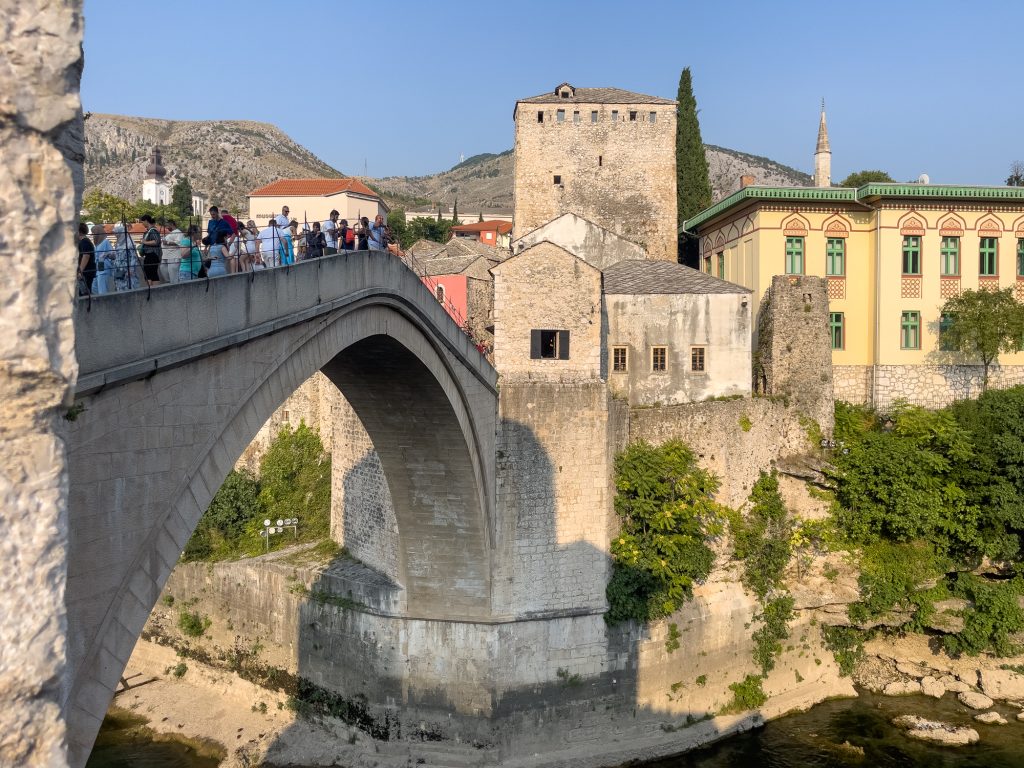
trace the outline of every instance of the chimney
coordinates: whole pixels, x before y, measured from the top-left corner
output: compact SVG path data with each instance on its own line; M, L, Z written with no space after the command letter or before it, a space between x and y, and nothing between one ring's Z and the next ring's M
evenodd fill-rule
M755 184L756 178L752 175L740 175L740 189Z

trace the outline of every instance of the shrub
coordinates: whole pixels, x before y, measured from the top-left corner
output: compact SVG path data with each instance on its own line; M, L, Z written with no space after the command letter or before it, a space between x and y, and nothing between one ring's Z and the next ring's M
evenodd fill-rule
M318 433L301 422L294 430L288 425L284 425L262 459L260 466L260 485L259 500L269 518L299 517L299 541L320 539L330 535L331 459L325 452ZM256 519L250 526L253 536L262 528L262 520Z
M752 637L755 643L753 659L760 666L763 675L767 675L775 666L775 659L782 651L781 641L789 636L788 625L793 615L794 599L788 595L768 601L759 617L763 625L753 633Z
M857 665L864 657L864 633L856 628L837 626L822 626L822 634L825 646L832 652L839 667L841 676L851 676Z
M755 709L767 702L767 697L763 690L763 677L748 674L742 681L730 684L729 688L733 693L733 699L721 709L720 714L735 714Z
M776 473L761 473L753 488L750 497L752 506L745 519L737 514L732 515L730 528L733 536L735 557L744 563L743 583L763 602L774 587L781 583L783 572L791 557L793 526L779 491Z
M1024 592L1024 580L1020 576L1008 581L990 581L972 574L959 574L953 590L955 595L970 601L971 605L964 613L964 628L960 633L944 638L944 645L949 653L975 656L988 649L1000 656L1012 656L1021 652L1021 646L1011 641L1010 636L1024 629L1024 612L1021 608L1019 599Z
M213 622L207 617L201 616L196 612L183 610L179 613L178 626L182 633L189 637L193 637L197 638L203 635Z
M231 471L211 502L186 546L183 555L185 561L217 560L250 550L259 551L255 547L258 541L245 541L244 534L247 526L254 520L262 520L264 515L259 497L260 483L250 471L244 469Z
M719 483L714 476L698 466L692 451L679 441L670 441L656 448L642 441L631 445L615 459L616 485L615 509L621 520L621 533L612 542L613 571L607 592L610 608L605 618L611 624L631 619L647 621L669 615L691 597L693 584L708 577L715 556L706 542L721 531L722 507L712 500Z

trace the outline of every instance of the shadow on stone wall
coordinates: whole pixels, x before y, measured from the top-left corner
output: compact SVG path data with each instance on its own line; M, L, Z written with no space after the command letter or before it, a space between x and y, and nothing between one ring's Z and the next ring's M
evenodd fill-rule
M663 706L638 704L641 645L664 645L664 631L629 624L608 628L603 619L604 590L611 563L607 552L585 542L559 543L555 487L557 471L530 426L504 419L499 427L499 514L492 532L493 554L509 560L495 567L495 602L517 595L557 603L558 595L599 591L601 605L528 611L476 621L446 621L442 616L422 616L413 600L405 607L404 588L377 574L382 590L378 597L354 584L372 581L373 565L338 556L308 586L308 594L297 603L297 698L304 717L325 722L323 754L354 765L371 754L380 765L445 764L484 765L515 757L551 753L551 766L571 755L585 765L614 765L633 758L651 758L681 751L720 737L721 724L707 719L707 708L685 709L670 700ZM354 492L365 487L365 469L374 461L365 457L346 473L346 528L364 529L358 517L375 507L360 503ZM297 744L308 737L308 725L299 722L281 734L267 754L268 763L284 762ZM702 658L694 648L682 666L699 668ZM694 621L704 609L698 606L678 621ZM692 685L675 687L680 700ZM397 599L386 597L387 588L403 594Z

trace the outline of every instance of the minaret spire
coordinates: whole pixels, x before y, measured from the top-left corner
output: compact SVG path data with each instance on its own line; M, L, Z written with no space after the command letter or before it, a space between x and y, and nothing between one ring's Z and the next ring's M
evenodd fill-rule
M822 101L816 148L814 158L815 162L814 187L826 187L831 186L831 153L826 122L825 101L823 97Z

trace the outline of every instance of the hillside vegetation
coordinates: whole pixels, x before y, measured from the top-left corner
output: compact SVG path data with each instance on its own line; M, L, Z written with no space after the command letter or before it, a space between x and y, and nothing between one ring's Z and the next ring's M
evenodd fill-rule
M204 193L211 203L226 204L240 211L247 210L247 194L253 189L281 178L338 177L343 174L322 161L273 125L251 121L175 121L92 113L86 121L86 193L97 189L132 202L140 198L145 169L153 146L159 146L170 179L187 174L194 190ZM406 209L436 207L439 203L449 209L457 199L461 211L511 210L513 206L513 151L482 153L466 159L447 171L425 176L397 176L363 179L392 205ZM809 185L809 175L769 159L711 145L705 145L715 201L738 189L740 175L751 175L759 185Z

